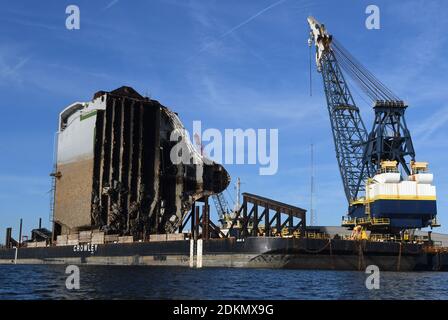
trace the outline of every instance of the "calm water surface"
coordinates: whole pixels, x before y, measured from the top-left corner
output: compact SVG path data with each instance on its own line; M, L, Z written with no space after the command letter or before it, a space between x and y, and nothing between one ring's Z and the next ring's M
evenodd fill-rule
M407 273L381 272L380 290L367 290L365 284L367 275L361 272L343 271L313 271L257 269L229 269L223 268L195 269L171 267L167 268L136 266L81 266L80 289L72 291L65 288L66 277L65 266L39 265L0 265L0 299L342 299L346 300L355 299L448 299L448 273L425 272L421 273Z

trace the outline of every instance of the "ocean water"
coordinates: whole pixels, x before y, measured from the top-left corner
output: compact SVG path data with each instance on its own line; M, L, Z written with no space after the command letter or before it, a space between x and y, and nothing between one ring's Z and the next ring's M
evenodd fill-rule
M367 290L365 282L368 275L362 272L342 271L317 271L295 270L214 268L196 269L169 267L123 266L80 266L80 288L76 290L68 290L65 284L67 277L65 266L57 265L0 265L0 299L256 299L314 299L346 300L367 299L448 299L448 273L434 272L411 273L381 272L380 277L380 288L376 290Z

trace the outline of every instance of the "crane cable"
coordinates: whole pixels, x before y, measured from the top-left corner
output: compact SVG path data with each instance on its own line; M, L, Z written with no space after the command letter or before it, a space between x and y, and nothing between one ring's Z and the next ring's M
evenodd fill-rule
M336 59L344 71L350 76L372 101L376 101L380 100L387 101L399 101L400 99L388 88L381 82L357 60L337 41L333 38L332 45L332 50Z
M387 100L392 99L384 91L378 83L367 74L358 66L343 52L336 49L334 51L338 61L342 67L349 75L372 100Z
M310 93L310 98L312 95L312 53L311 44L311 40L308 40L309 50L309 75Z
M370 93L369 95L378 99L389 100L395 100L398 98L386 87L372 74L355 59L345 48L336 41L334 43L333 49L336 55L342 63L345 70L349 72L351 76L355 76L359 83L361 83L366 90Z
M395 101L399 99L367 70L363 66L356 62L356 60L346 52L342 50L340 50L338 46L334 46L335 50L334 51L338 61L341 62L342 67L349 75L352 79L356 81L363 91L373 100L378 100Z

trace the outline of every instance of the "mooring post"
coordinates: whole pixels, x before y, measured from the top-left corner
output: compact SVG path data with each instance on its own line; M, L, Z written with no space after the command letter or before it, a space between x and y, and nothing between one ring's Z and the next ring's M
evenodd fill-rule
M16 246L15 249L15 253L14 264L17 264L18 252L18 246Z
M196 206L194 201L192 207L190 214L190 216L191 222L190 220L191 226L190 231L191 235L190 240L190 259L189 264L190 268L193 268L194 266L194 257L195 241L196 237L195 226L195 218Z
M198 247L199 227L200 221L199 222L200 207L198 206L194 206L191 213L193 215L191 216L192 222L192 232L193 236L191 241L190 242L190 267L194 267L195 264L198 265L198 259L197 255Z
M196 267L198 268L202 268L202 261L203 243L203 239L199 239L197 242L197 260Z

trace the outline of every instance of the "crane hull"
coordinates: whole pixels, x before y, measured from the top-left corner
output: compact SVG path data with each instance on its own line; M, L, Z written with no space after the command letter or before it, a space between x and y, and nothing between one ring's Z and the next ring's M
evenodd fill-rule
M417 228L423 228L429 226L437 213L437 209L436 200L410 200L388 199L374 200L370 205L370 215L372 219L389 219L389 223L386 224L390 227L398 229ZM366 208L363 204L359 206L352 206L350 216L353 218L361 219L366 217Z

